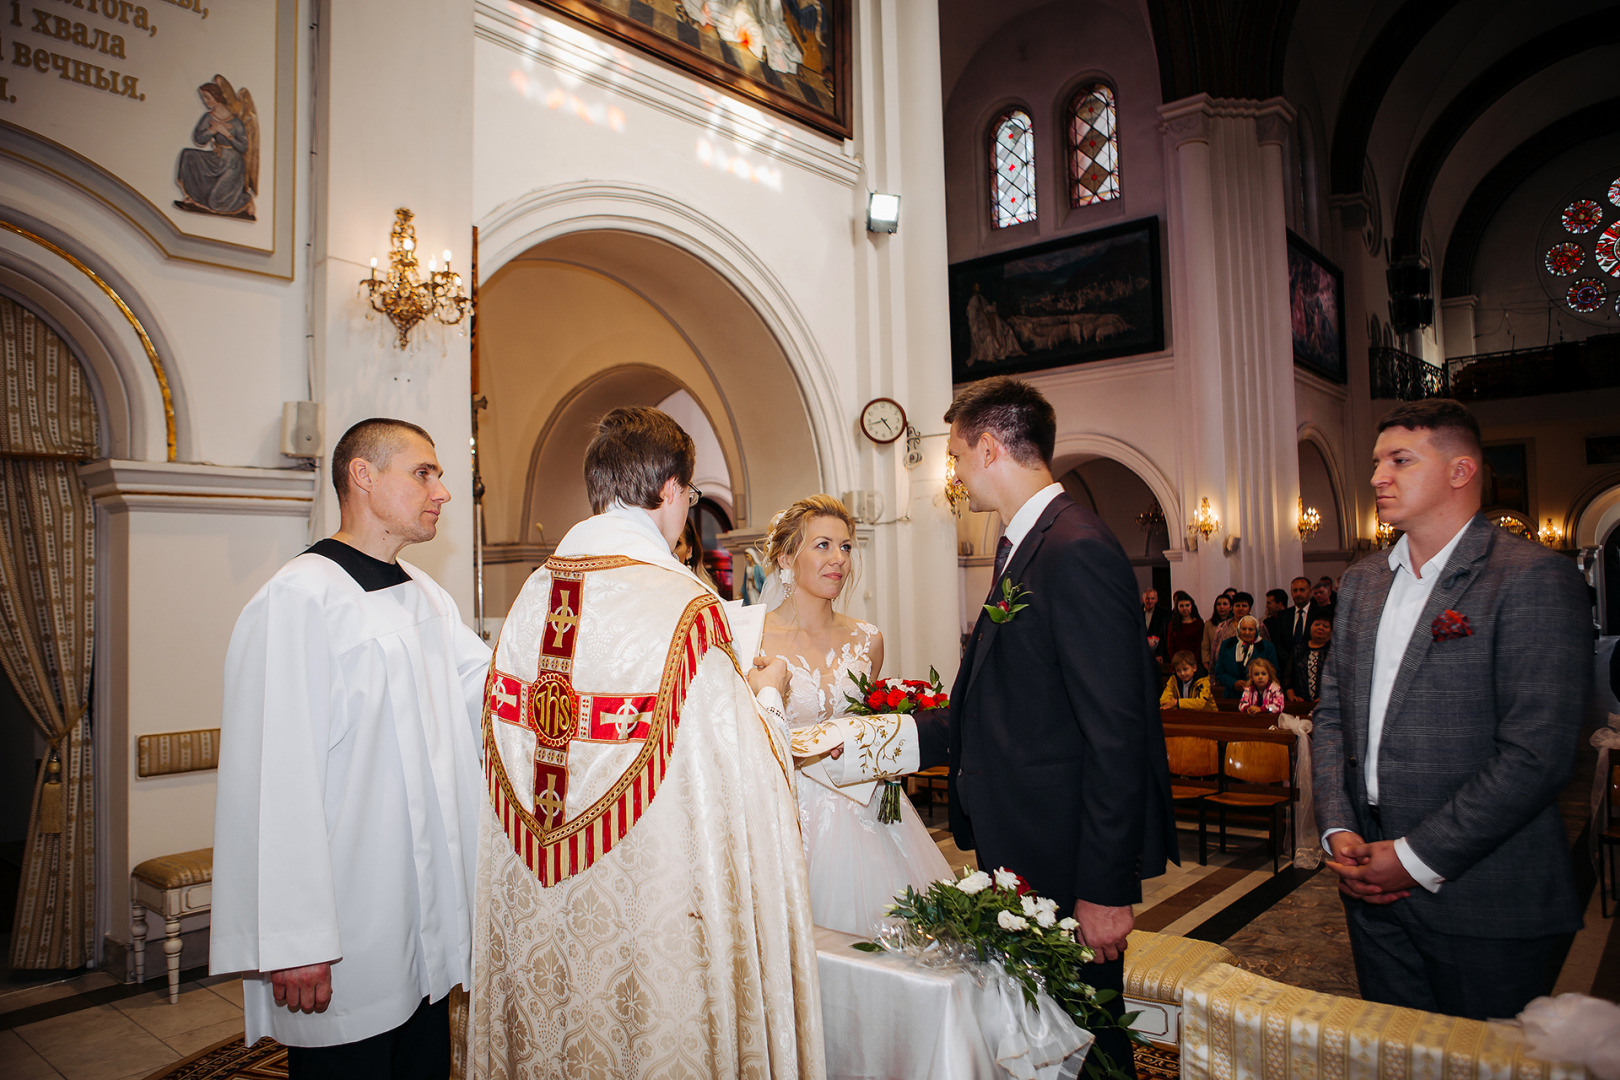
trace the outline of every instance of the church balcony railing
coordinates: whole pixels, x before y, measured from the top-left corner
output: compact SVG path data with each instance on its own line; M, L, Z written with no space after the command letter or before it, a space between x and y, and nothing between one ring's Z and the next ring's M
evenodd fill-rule
M1463 401L1497 400L1548 394L1620 388L1620 333L1539 347L1479 354L1448 359L1443 367L1391 347L1374 347L1369 350L1371 392L1373 397L1409 401L1448 396Z

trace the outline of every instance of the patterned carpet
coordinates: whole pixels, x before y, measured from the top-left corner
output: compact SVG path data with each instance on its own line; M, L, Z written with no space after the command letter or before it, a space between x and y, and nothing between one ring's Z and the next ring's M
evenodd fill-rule
M1238 956L1238 966L1270 979L1316 991L1359 999L1359 992L1346 931L1345 918L1337 889L1337 878L1330 871L1320 871L1302 885L1270 907L1222 943Z
M251 1048L244 1047L242 1038L238 1037L221 1043L151 1076L146 1080L288 1080L286 1049L267 1037ZM1135 1057L1140 1080L1177 1080L1179 1073L1179 1055L1176 1050L1150 1046L1136 1046Z

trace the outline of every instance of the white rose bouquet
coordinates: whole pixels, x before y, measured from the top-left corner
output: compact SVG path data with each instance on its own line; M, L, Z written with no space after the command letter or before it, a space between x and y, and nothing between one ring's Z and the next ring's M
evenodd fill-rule
M1002 867L992 873L964 868L959 877L935 882L923 894L908 886L888 910L889 919L902 922L907 935L928 945L939 943L978 962L997 962L1021 987L1026 1002L1033 1008L1039 993L1044 991L1082 1028L1093 1033L1112 1028L1128 1029L1136 1014L1126 1013L1118 1022L1102 1007L1118 995L1112 990L1097 992L1083 980L1084 965L1092 961L1095 952L1075 939L1076 920L1058 915L1056 902L1036 894L1022 877ZM1088 1076L1124 1078L1125 1072L1095 1046L1085 1068ZM897 935L884 934L875 942L860 942L853 947L865 951L904 950ZM1143 1041L1133 1031L1132 1040Z

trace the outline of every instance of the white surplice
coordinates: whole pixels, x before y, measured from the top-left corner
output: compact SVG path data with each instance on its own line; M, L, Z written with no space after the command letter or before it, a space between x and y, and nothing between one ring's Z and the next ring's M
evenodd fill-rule
M478 1078L766 1077L817 1080L825 1073L814 941L793 793L787 732L760 712L727 642L731 634L716 597L676 561L646 512L620 507L574 526L549 562L528 579L503 625L483 725L490 782L481 822L469 1069ZM564 758L546 757L539 739L570 731ZM558 674L579 697L559 711ZM537 775L549 771L537 805Z
M252 598L238 620L227 655L214 847L210 969L214 974L243 971L246 1042L268 1034L287 1045L322 1046L352 1042L390 1030L407 1020L425 997L438 1000L457 984L469 984L471 912L482 779L476 735L490 650L462 621L454 599L423 572L401 561L411 581L367 593L337 562L307 552L290 561ZM303 1014L275 1007L267 971L332 961L332 1000L326 1013Z

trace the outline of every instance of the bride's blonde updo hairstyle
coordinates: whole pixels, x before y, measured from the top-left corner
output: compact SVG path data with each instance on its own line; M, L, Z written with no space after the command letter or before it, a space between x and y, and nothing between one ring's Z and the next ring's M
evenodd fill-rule
M828 494L815 494L795 502L772 519L764 543L765 562L770 570L779 570L784 556L790 566L799 553L809 533L810 522L817 517L831 517L843 522L849 530L853 543L857 521L840 500Z

